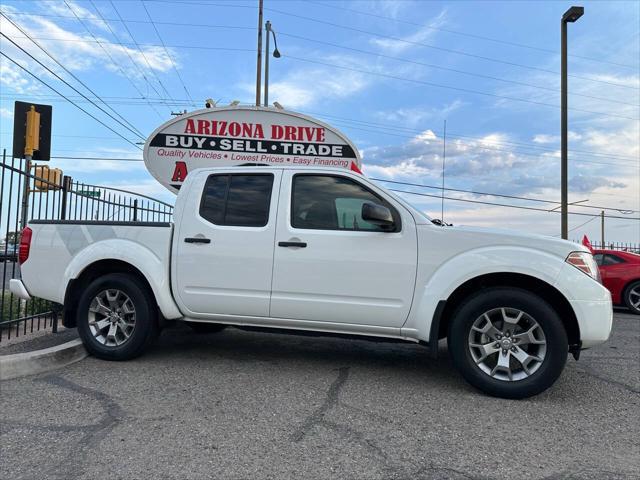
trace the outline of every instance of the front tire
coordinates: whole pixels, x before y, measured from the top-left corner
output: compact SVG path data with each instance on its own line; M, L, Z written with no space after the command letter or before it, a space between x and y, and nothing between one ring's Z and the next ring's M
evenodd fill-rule
M527 398L545 391L556 381L565 366L568 352L568 341L566 331L556 311L541 298L528 291L515 288L494 287L482 291L470 297L461 304L453 315L449 325L448 344L451 357L456 368L471 385L492 396L513 399Z
M157 335L158 327L155 303L153 295L137 277L120 273L115 273L96 278L82 294L78 303L77 316L77 326L79 335L89 353L99 358L107 360L127 360L137 357L144 351Z
M632 283L625 289L624 294L624 302L627 307L632 313L640 315L640 280Z

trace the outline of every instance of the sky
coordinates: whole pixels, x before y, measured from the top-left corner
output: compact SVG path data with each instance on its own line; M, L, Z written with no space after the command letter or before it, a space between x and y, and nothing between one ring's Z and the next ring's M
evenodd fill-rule
M282 57L270 61L270 99L290 110L312 115L342 130L360 149L366 176L406 183L385 183L410 201L432 217L440 218L441 200L428 195L440 195L444 165L444 220L456 224L497 227L560 236L560 215L554 209L558 204L504 197L495 194L560 202L560 18L571 2L466 1L264 0L264 20L271 20ZM0 60L0 148L11 150L13 103L17 100L54 105L52 155L59 157L98 157L112 160L53 159L50 163L80 181L127 189L171 201L175 198L146 172L138 144L175 112L202 108L209 97L223 105L235 100L249 104L255 101L257 14L257 0L2 1L0 31L23 49L0 36L0 50L105 124L99 123L3 56ZM569 210L586 215L569 215L570 239L600 239L600 207L607 207L605 223L607 241L640 242L640 197L640 2L583 2L585 16L569 26L569 202L581 202ZM98 109L28 56L26 51L78 89L97 102L110 116ZM24 30L52 56L48 56L19 30ZM546 211L509 208L504 204L542 209Z

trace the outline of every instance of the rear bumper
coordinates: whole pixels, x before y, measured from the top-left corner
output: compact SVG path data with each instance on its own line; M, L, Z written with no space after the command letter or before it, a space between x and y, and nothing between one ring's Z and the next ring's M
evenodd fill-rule
M10 279L10 290L13 294L19 298L26 300L32 299L21 279Z
M580 331L580 339L582 344L582 348L587 348L604 342L608 340L611 333L613 318L613 312L612 303L609 298L608 300L591 300L585 301L571 300L570 303L576 315Z

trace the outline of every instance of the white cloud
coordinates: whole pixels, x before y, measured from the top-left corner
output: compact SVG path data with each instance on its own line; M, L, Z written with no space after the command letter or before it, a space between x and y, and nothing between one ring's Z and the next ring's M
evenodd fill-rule
M600 129L587 129L584 134L584 145L595 151L610 155L619 155L633 157L640 161L640 122L630 122L624 127L615 131Z
M55 160L55 167L60 168L67 174L78 174L103 172L144 172L146 171L143 161L133 161L142 158L142 152L129 149L98 147L93 150L90 157L113 158L121 158L132 159L132 161L119 160L82 160L60 159ZM87 156L86 150L72 151L67 152L69 157L82 157Z
M560 135L538 134L533 137L532 141L535 143L544 144L560 143ZM581 140L583 136L573 131L568 131L567 136L569 140Z
M371 79L358 72L318 66L310 68L295 69L289 72L283 79L269 83L269 95L272 101L277 101L286 108L291 109L305 108L323 103L342 99L358 93L370 84ZM354 58L336 55L328 58L328 62L347 65L353 65L358 62ZM246 84L242 87L245 92L254 92L255 86L251 84Z
M558 187L559 162L556 155L546 152L535 155L521 154L515 146L511 146L511 138L503 132L494 132L475 139L453 139L447 141L447 153L445 165L445 176L450 181L463 182L474 190L515 195L554 195ZM389 178L401 179L415 182L415 177L421 177L424 181L440 179L442 175L442 161L443 139L430 130L426 130L400 145L376 146L363 149L363 160L365 171ZM628 184L621 170L610 172L609 167L598 164L592 164L586 169L571 168L570 187L573 193L588 194L599 189L606 189L622 192Z
M96 68L105 68L114 73L122 74L121 69L127 75L138 79L142 77L142 72L153 70L160 73L166 72L172 68L172 59L176 58L176 52L169 49L170 58L162 46L141 46L140 50L134 47L117 43L115 39L102 37L101 33L94 32L101 46L78 24L79 32L65 28L48 18L26 15L11 15L20 12L16 7L2 6L5 12L15 24L28 33L70 71L84 71ZM0 30L41 62L55 71L60 70L46 54L26 38L18 28L2 17L0 21ZM34 89L37 82L8 62L4 61L0 79L3 86L17 93L25 93ZM3 38L2 43L3 51L13 59L24 59L21 63L38 76L52 77L53 76L8 41ZM88 25L105 27L104 23L91 13L75 4L70 4L79 16L89 17ZM48 11L52 8L58 13L69 16L71 12L59 5L52 5L48 2L40 5ZM119 34L119 39L126 42L129 37ZM133 62L137 68L131 68Z
M431 20L428 24L411 34L401 37L390 36L391 38L374 38L369 41L373 44L377 46L383 50L390 53L398 53L407 50L427 41L435 36L437 32L436 28L441 28L447 24L446 15L446 11L442 10L438 15Z
M39 3L42 8L48 11L48 13L63 16L69 16L74 14L81 18L83 21L87 21L106 32L108 28L100 18L91 11L79 5L74 1L70 0L66 0L66 3L58 2L53 2L47 1Z
M10 110L6 108L2 107L0 107L0 117L9 119L13 118L13 112Z
M31 80L32 79L18 67L2 56L0 59L0 86L15 93L23 94L28 93L37 93L40 89L38 84Z
M450 115L464 106L466 103L459 99L455 100L440 107L416 107L400 108L393 110L379 111L374 114L377 118L386 122L397 123L407 127L415 127L427 121L440 121L447 118Z

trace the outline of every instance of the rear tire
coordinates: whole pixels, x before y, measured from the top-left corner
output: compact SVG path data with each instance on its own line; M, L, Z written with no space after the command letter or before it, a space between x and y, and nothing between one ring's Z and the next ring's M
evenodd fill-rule
M106 360L128 360L139 356L151 343L158 334L157 312L153 294L136 276L120 273L115 273L100 277L93 281L80 297L76 314L78 332L88 352L94 356Z
M640 315L640 280L633 282L625 288L623 295L623 300L628 309L633 313Z
M205 334L212 333L216 333L225 329L227 325L215 323L193 322L186 322L191 329L198 333Z
M466 380L474 387L492 396L513 399L527 398L545 391L556 381L565 366L568 353L568 341L566 331L556 311L541 298L528 291L516 288L497 287L484 290L466 299L454 313L449 325L448 340L449 351L454 365Z

